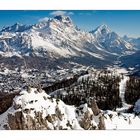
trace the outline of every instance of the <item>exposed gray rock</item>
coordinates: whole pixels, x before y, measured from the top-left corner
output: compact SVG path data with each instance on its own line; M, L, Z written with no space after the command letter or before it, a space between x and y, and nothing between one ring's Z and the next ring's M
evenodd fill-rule
M92 100L91 105L92 112L93 110L94 115L99 117L99 122L98 127L100 130L104 130L105 128L104 116L103 115L101 112L101 111L98 107L96 102L93 98Z

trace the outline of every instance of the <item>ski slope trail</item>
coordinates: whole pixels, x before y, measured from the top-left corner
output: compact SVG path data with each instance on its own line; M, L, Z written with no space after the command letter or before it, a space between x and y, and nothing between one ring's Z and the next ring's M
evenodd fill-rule
M119 84L119 95L122 101L122 108L117 109L118 111L122 111L127 109L132 106L128 104L127 104L125 100L125 93L127 81L129 80L129 77L125 76L124 75L123 80L122 78Z

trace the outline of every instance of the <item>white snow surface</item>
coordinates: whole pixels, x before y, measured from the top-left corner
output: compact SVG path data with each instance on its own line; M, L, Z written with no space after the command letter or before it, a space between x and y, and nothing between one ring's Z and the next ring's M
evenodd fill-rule
M106 111L108 112L104 114L106 129L109 130L131 130L140 129L140 116L136 116L133 114L125 113L121 113L119 116L117 112L110 111Z
M124 75L123 80L122 78L119 84L119 88L120 96L122 100L123 103L125 103L125 93L126 87L126 83L129 79L129 77L125 76Z
M122 103L122 107L120 108L115 109L119 112L123 112L133 106L131 105L126 103L125 98L125 96L126 84L129 79L129 77L124 75L123 76L123 77L120 82L119 85L119 95L121 99Z

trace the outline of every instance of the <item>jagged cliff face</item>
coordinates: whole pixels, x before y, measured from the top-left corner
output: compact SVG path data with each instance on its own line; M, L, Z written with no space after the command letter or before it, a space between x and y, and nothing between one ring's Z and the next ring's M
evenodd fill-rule
M84 104L76 108L77 107L67 105L63 103L64 102L58 99L55 99L46 94L44 91L35 89L28 89L28 91L24 91L20 92L20 94L13 99L13 103L11 107L4 113L0 116L0 129L23 130L64 130L75 129L73 130L80 129L92 130L95 129L105 129L104 118L95 101L93 101L92 106L90 109L87 105L88 104Z

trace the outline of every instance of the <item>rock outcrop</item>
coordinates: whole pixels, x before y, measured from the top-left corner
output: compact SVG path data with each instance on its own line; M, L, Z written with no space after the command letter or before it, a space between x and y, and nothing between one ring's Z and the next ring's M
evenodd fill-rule
M91 106L91 108L93 112L94 115L97 116L98 116L99 120L98 128L101 130L105 130L105 126L104 117L101 111L98 107L95 100L93 99L91 103L92 108Z
M40 92L36 89L31 88L30 93L26 91L19 92L21 93L13 99L13 103L11 107L4 113L0 116L0 129L17 130L70 130L68 129L75 130L79 129L77 130L83 129L88 130L101 129L105 129L101 112L98 108L94 100L92 108L89 108L86 103L78 107L71 106L64 104L61 100L53 98L48 95L43 91L40 91Z

